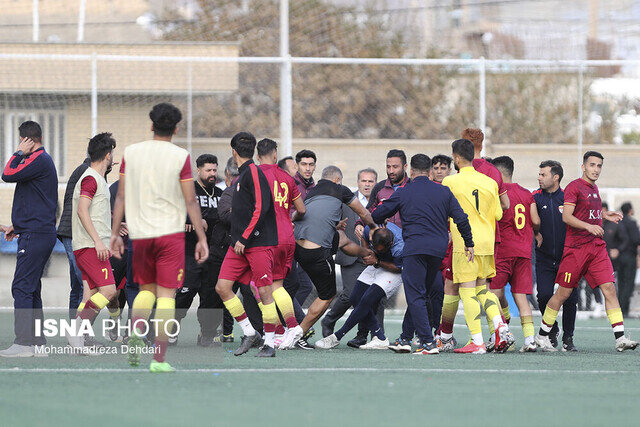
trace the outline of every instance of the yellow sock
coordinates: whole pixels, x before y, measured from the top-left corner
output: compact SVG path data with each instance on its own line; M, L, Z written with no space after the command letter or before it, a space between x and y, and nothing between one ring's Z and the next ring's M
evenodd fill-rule
M492 335L495 331L494 318L498 316L502 319L500 311L501 311L500 304L498 297L487 289L486 285L482 285L480 286L476 286L475 291L478 299L485 311L490 333Z
M481 307L474 288L466 288L460 287L459 294L463 304L464 314L467 325L472 336L476 334L481 334L481 324L480 320L481 314Z
M522 316L520 317L521 323L523 330L523 334L525 338L529 337L533 337L534 333L534 329L532 316L530 315L528 316Z
M97 307L101 310L102 309L106 306L108 305L109 301L105 296L98 292L90 297L90 301Z
M503 307L502 308L502 313L506 323L508 324L509 323L511 318L509 309L509 305L508 304Z
M266 324L276 325L278 322L278 318L275 301L268 304L263 304L262 307L263 323Z
M120 316L121 312L120 308L119 307L114 311L109 310L109 314L111 318L112 319L116 319Z
M148 319L156 301L156 296L152 292L145 290L139 292L134 300L132 308L132 318L133 326L143 328L143 325L136 325L136 321L139 319L149 320Z
M258 306L261 311L262 312L263 312L263 308L264 306L262 302L260 301L258 301Z
M83 310L85 306L85 302L81 302L78 307L77 309L77 313L79 313Z
M624 336L624 331L623 316L621 308L612 309L606 310L607 316L610 322L613 329L614 335L616 339Z
M235 294L234 297L224 302L225 306L231 315L232 317L236 318L246 316L244 308L239 298Z
M291 296L289 294L283 287L281 287L273 291L272 295L276 304L282 315L285 320L295 315Z
M547 305L544 313L542 318L543 326L545 326L550 330L553 326L554 325L558 315L558 311L551 308Z

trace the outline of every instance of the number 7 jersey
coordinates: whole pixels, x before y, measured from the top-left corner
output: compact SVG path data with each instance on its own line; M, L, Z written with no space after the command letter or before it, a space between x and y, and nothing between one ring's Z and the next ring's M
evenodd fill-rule
M275 165L263 164L259 166L265 175L270 187L274 202L274 206L278 232L278 244L295 242L290 213L293 208L293 201L302 196L293 178L287 172Z
M450 188L463 210L467 215L471 226L474 244L474 251L476 255L494 255L496 221L502 219L502 211L498 194L498 185L495 180L475 170L472 166L461 168L458 174L448 176L443 180L442 184ZM453 252L464 252L464 241L452 220L450 226L453 244Z
M530 259L532 255L533 235L533 231L530 206L536 202L531 192L516 183L504 183L510 202L510 206L508 210L504 211L502 219L499 222L502 240L499 246L500 253L510 257L521 257Z

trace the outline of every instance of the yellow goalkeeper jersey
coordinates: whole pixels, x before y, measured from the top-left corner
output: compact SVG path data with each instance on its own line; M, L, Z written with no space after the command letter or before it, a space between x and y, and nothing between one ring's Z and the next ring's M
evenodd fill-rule
M464 211L468 216L472 231L474 244L474 251L476 255L494 255L496 221L502 219L502 210L499 199L498 188L496 181L483 174L476 171L473 167L462 167L459 173L445 178L441 184L449 187ZM454 252L464 252L464 241L455 224L451 222L451 230Z

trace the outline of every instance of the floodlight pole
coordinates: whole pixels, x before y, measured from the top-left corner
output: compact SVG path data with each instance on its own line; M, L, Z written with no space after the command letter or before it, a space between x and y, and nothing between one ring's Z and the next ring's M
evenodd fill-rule
M77 38L77 42L79 43L84 41L84 33L86 9L86 0L80 0L78 19Z
M94 136L97 134L98 120L98 101L97 78L97 53L93 51L91 59L91 135Z
M582 63L579 67L578 80L578 145L578 160L577 164L582 165L583 140L583 83L584 67ZM582 173L581 166L578 171L579 175Z
M193 84L192 63L189 61L187 69L188 74L187 79L187 90L188 88L187 97L187 149L190 154L192 154L192 150L193 116Z
M482 131L486 134L487 133L486 128L486 65L485 58L481 57L478 62L479 68L479 126ZM486 147L490 145L490 141L489 142L486 138L481 154L483 157L486 153Z
M280 0L280 57L281 61L280 84L280 139L282 150L281 157L292 155L293 150L292 147L292 64L289 52L289 0Z
M32 13L32 41L34 42L38 42L39 38L39 0L33 0Z

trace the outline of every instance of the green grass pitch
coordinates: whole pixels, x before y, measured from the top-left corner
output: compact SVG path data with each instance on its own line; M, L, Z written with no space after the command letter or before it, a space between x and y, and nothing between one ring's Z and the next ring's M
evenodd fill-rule
M167 359L179 370L173 374L151 374L146 371L151 356L144 357L140 369L129 368L125 356L52 356L48 358L0 359L0 421L4 426L147 426L209 425L214 426L310 426L491 425L537 426L546 425L637 425L640 414L640 355L638 351L618 353L614 350L613 335L606 319L579 320L575 336L578 353L559 353L466 355L443 354L432 356L399 355L388 351L365 351L352 349L343 344L330 351L279 351L275 359L256 359L254 350L239 358L229 353L239 345L239 340L220 349L203 349L195 346L195 324L185 325L178 346L169 348ZM12 314L0 313L0 345L5 349L12 341ZM386 327L389 339L399 336L401 317L387 316ZM627 334L640 338L640 320L627 320ZM512 323L518 346L522 345L522 332L516 317ZM456 326L455 332L460 342L469 336L464 326ZM60 338L50 340L50 344L62 344Z

